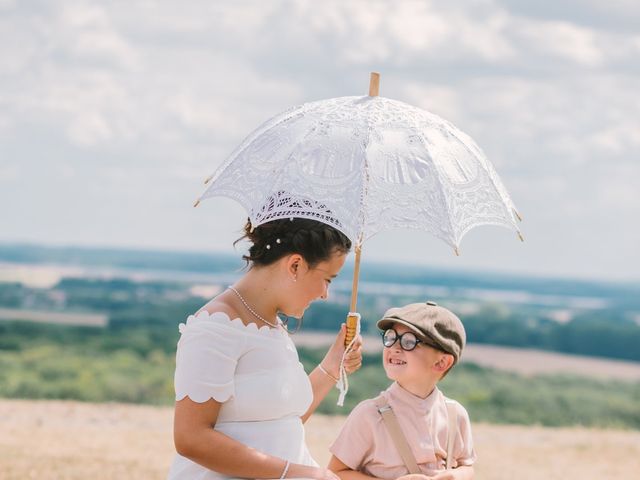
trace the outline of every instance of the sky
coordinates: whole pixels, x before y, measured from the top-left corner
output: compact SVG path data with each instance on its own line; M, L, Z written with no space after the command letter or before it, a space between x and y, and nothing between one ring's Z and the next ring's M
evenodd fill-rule
M532 275L631 281L640 281L640 12L633 0L538 1L490 0L444 2L352 0L334 1L42 1L0 0L0 243L124 247L231 253L247 213L229 199L208 199L195 210L191 204L203 192L203 181L252 130L279 112L304 102L349 95L367 95L370 71L381 72L380 94L430 111L446 119L471 136L494 165L523 218L523 244L511 230L490 226L473 229L462 241L458 258L447 245L419 231L382 232L363 245L363 263L368 259L447 268Z

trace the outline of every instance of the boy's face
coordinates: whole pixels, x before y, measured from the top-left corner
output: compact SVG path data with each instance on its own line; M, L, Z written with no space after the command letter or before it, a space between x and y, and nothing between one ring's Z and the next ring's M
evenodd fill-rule
M440 378L442 374L437 365L446 354L420 342L412 351L405 351L400 346L400 341L398 340L390 347L383 348L383 365L388 378L397 382L404 386L411 384L419 385L429 381L436 381ZM393 323L392 328L400 335L411 330L407 327L398 323Z

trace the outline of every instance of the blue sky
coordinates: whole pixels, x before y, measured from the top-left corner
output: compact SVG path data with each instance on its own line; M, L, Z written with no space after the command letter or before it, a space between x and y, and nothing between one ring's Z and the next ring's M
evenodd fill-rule
M632 1L460 1L456 2L402 1L158 1L0 1L0 242L28 241L54 245L92 245L234 252L231 246L246 215L231 199L208 200L195 210L190 205L202 191L202 182L249 132L270 117L294 105L328 97L367 94L369 71L382 72L381 94L433 111L472 136L492 161L523 217L524 244L509 229L478 227L463 239L459 258L447 246L423 233L395 231L378 235L365 244L363 258L467 269L588 278L640 280L640 154L640 11Z

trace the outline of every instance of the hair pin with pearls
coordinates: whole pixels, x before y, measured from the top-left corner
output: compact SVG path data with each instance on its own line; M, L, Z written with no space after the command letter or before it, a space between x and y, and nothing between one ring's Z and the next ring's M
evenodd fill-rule
M280 238L276 238L276 242L277 244L281 244L282 243ZM271 245L269 244L267 244L266 247L267 250L270 250L271 249Z

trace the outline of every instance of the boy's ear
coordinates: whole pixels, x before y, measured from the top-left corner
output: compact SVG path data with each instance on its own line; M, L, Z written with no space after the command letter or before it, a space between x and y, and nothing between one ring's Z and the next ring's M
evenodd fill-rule
M454 358L453 355L446 353L442 353L438 361L434 364L434 368L437 372L442 373L447 372L454 362Z

